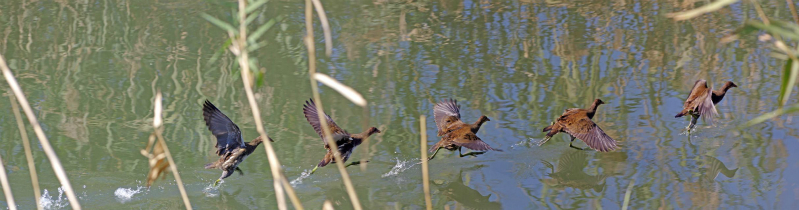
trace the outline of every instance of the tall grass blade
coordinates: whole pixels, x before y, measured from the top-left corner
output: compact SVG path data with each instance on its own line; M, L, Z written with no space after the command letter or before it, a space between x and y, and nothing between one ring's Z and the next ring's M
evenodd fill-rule
M13 197L8 180L8 178L5 172L5 168L3 164L2 158L0 158L0 184L2 184L2 188L5 195L7 205L9 210L16 210L16 204Z
M795 104L795 105L788 107L781 108L771 112L767 113L766 113L751 120L742 125L741 128L743 128L747 127L767 121L769 119L780 116L781 115L790 113L799 112L799 104Z
M799 74L799 62L792 59L788 59L784 68L782 81L779 98L778 97L780 107L784 106L789 98L792 92L792 90L796 83L796 79Z
M0 69L18 101L35 132L37 137L40 141L42 148L49 160L56 176L61 184L64 191L71 206L70 207L78 210L82 209L80 205L63 167L58 157L44 132L19 85L5 61L4 57L0 54Z
M316 73L312 75L314 79L330 87L338 92L344 96L358 106L365 107L367 103L360 93L359 93L350 87L339 82L333 78L321 73Z
M18 108L17 102L12 93L9 93L8 96L11 103L12 111L14 113L20 133L26 157L33 188L37 209L42 210L43 208L40 204L41 195L36 168L32 154L30 143L24 123L19 111L19 106Z
M304 39L308 56L309 77L311 85L313 97L316 102L316 106L317 110L324 110L322 106L322 102L320 98L316 76L316 55L314 40L312 18L313 17L312 0L306 0L305 15L306 36ZM338 150L334 150L333 154L336 166L340 173L348 195L355 210L361 210L362 208L352 183L346 170L342 157ZM320 124L325 135L325 140L331 148L338 148L337 144L332 138L331 132L325 120L320 120ZM324 119L325 117L323 111L318 111L318 119Z
M429 173L427 151L427 143L426 120L426 116L421 114L420 118L421 144L420 142L421 148L421 157L422 167L423 183L423 187L425 199L426 209L428 210L432 210L432 201L430 192L429 179Z
M328 21L328 19L320 1L318 0L312 0L312 2L321 22L323 30L323 32L325 40L325 52L327 57L331 56L332 52L332 39L331 30Z
M241 68L241 75L246 95L251 108L254 120L256 124L256 128L262 139L269 139L264 128L263 123L260 117L260 109L258 108L252 88L252 77L250 67L250 60L248 52L247 29L247 25L241 24L239 26L238 37L234 37L233 33L229 33L231 39L235 39L236 43L232 45L230 49L232 53L236 55L239 64ZM270 141L263 141L264 146L267 156L273 178L273 185L277 202L278 209L283 210L287 209L285 197L287 194L295 209L302 210L302 205L292 188L283 174L280 163ZM246 8L246 0L238 0L238 19L242 22L247 19Z
M622 206L622 210L627 210L629 206L629 203L632 191L635 182L634 178L633 180L631 180L626 190Z
M700 15L718 10L728 5L738 2L738 0L718 0L695 9L687 11L666 14L667 17L672 18L678 21L683 20L694 18Z
M268 0L256 0L258 1L254 1L250 3L249 4L245 9L245 13L248 14L252 13L254 11L264 4L268 2ZM254 14L253 16L255 16Z
M204 13L200 15L202 16L202 17L210 22L215 25L221 28L229 33L234 33L237 31L236 30L233 26L229 24L210 15Z

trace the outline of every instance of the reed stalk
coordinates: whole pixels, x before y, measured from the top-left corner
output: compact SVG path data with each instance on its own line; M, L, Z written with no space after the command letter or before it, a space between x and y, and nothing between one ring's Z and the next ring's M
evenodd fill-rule
M11 88L19 103L26 115L35 132L37 137L40 141L42 148L51 164L54 172L62 186L62 187L72 208L78 210L82 209L60 161L52 146L47 138L27 100L19 85L5 61L4 57L0 54L0 68L7 82Z
M178 172L176 164L173 159L165 141L162 135L163 128L162 127L163 123L162 116L162 95L160 91L158 91L155 98L154 121L153 123L155 132L156 135L167 159L168 160L170 169L174 174L177 185L181 194L182 199L187 210L191 210L192 207L186 192L181 178Z
M628 208L631 195L635 180L631 180L626 190L621 210L627 210Z
M232 46L239 48L230 50L237 55L239 64L241 67L241 74L244 85L245 92L247 96L250 105L257 130L262 139L269 139L266 133L260 117L260 112L252 90L252 82L249 61L247 37L247 28L245 23L247 18L246 10L247 6L245 0L239 0L239 9L238 13L239 21L238 37L236 38L231 33L231 39L236 40L236 44ZM283 175L280 163L270 141L266 140L263 142L270 166L271 171L273 178L273 183L275 191L278 209L283 210L287 209L285 196L288 195L295 209L302 210L302 205L285 176Z
M426 116L421 114L420 119L420 124L421 140L420 138L421 144L421 159L422 169L423 183L423 187L425 198L426 210L432 210L432 201L430 192L429 179L428 159L427 154L427 144L426 121Z
M316 67L315 62L316 58L315 53L314 37L312 19L313 17L312 0L306 0L305 17L306 33L305 42L308 53L308 62L309 74L313 96L318 115L318 119L325 119L322 103L318 90ZM360 202L347 172L342 158L337 149L332 149L336 165L341 175L354 209L358 210L362 209ZM332 138L332 134L328 127L326 120L319 120L321 126L324 134L325 140L331 148L338 148L337 144ZM319 7L319 11L323 8Z
M12 93L9 93L9 100L11 104L12 110L15 116L22 140L30 175L35 198L35 202L38 210L42 210L43 208L40 204L41 194L35 165L29 140L25 126L18 107L17 102Z
M0 184L2 184L3 191L8 205L8 209L11 210L16 210L16 206L8 180L8 178L5 172L4 164L3 163L2 158L0 158Z

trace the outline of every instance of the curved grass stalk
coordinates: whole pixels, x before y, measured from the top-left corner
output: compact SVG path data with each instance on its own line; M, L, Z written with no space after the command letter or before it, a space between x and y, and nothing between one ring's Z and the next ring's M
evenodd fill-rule
M315 78L316 72L315 58L316 60L315 51L312 19L313 17L312 4L312 0L306 0L305 16L306 30L307 35L304 39L308 53L308 62L309 74L313 96L317 110L323 110L322 103L318 91L317 79ZM351 181L347 172L342 158L338 150L334 150L334 159L337 167L341 175L348 194L355 210L360 210L362 209L361 205ZM320 120L320 124L325 135L325 141L327 141L331 148L338 148L336 142L332 139L332 135L325 120ZM324 112L322 111L318 111L318 119L325 119Z
M2 184L3 191L8 205L8 209L11 210L16 210L16 204L13 197L5 170L3 163L2 158L0 158L0 184Z
M162 95L160 91L158 91L155 98L154 121L153 123L154 127L154 132L165 155L169 163L170 170L174 173L175 179L178 187L181 194L182 199L187 210L191 210L192 208L191 203L190 203L181 178L178 172L177 167L173 159L165 141L162 135L162 127L163 123L162 116Z
M43 208L40 204L41 194L36 169L28 136L21 116L19 112L19 108L16 100L10 92L9 97L11 103L12 111L14 113L23 143L23 147L25 152L27 162L34 192L35 200L36 205L38 210L42 210Z
M241 74L244 85L245 92L249 102L259 135L264 139L269 139L266 133L260 117L260 112L252 90L252 82L249 62L249 58L247 44L247 30L246 24L247 14L247 6L245 0L239 0L239 8L238 15L240 24L237 39L232 33L230 38L236 40L236 43L232 46L231 51L237 55L239 64L241 67ZM286 194L288 195L296 209L302 210L303 208L292 187L284 176L280 167L280 163L270 141L263 141L264 146L268 159L273 177L274 186L278 208L283 210L287 209L285 198Z
M79 210L82 209L61 163L58 157L40 125L17 81L8 67L3 56L0 54L0 68L7 82L11 88L19 103L26 115L36 134L47 157L50 162L54 172L62 186L63 191L64 190L69 202L70 202L71 208Z

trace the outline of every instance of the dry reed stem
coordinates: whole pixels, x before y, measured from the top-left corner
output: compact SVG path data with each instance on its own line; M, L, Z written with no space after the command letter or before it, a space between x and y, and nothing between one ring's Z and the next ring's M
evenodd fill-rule
M17 102L12 93L9 93L9 100L11 103L12 110L14 113L23 143L23 147L25 152L33 189L35 197L35 202L38 210L42 210L43 208L40 204L41 194L35 165L29 140L25 126L18 107Z
M308 51L308 60L309 74L312 90L313 97L316 102L315 105L318 112L318 119L325 119L324 112L319 94L317 81L314 76L316 75L315 55L315 51L312 20L312 0L306 0L306 8L305 12L306 18L306 32L307 34L304 40ZM333 149L334 159L337 167L341 175L347 191L355 210L361 210L362 208L356 193L345 167L344 163L338 150L337 149ZM326 120L319 120L321 126L326 140L330 146L330 148L338 148L337 144L332 138L331 132L328 127Z
M0 160L0 182L2 185L3 190L8 205L8 209L11 210L16 210L16 205L13 198L12 192L9 185L8 179L6 175L4 165L1 157Z
M315 73L313 76L316 80L326 85L335 90L357 105L363 107L365 107L367 103L360 93L359 93L352 88L343 84L342 83L327 75L322 73Z
M0 68L7 82L16 96L19 103L26 115L35 132L37 137L40 141L42 148L49 160L56 176L61 184L63 189L72 208L78 210L82 209L60 161L52 146L47 138L20 87L18 83L7 65L2 55L0 55Z
M169 166L174 175L186 209L191 210L192 208L188 198L187 194L183 185L182 180L178 172L177 167L173 159L165 141L161 133L163 129L161 128L163 120L161 119L162 113L162 95L160 91L158 91L155 98L154 123L153 122L155 133L156 135L169 163Z
M330 28L326 14L323 7L322 6L321 2L318 0L312 0L312 2L322 25L324 37L325 37L325 42L326 50L325 52L328 57L330 57L332 53L332 37Z
M429 181L428 156L427 158L427 143L426 122L426 118L425 114L420 116L421 146L421 158L423 181L423 187L425 198L426 210L432 210L432 201L430 192Z
M281 167L280 163L263 126L260 116L260 112L252 90L252 84L249 62L249 57L247 49L247 28L245 24L246 16L246 0L239 0L239 9L238 13L239 19L239 35L237 39L231 36L231 39L237 40L238 54L238 61L241 68L241 74L244 85L245 92L247 96L250 105L257 130L262 139L268 139L263 142L270 166L271 172L273 176L273 181L278 209L283 210L287 209L285 197L287 193L295 209L302 210L303 208L293 189L284 176ZM236 50L232 52L236 55Z

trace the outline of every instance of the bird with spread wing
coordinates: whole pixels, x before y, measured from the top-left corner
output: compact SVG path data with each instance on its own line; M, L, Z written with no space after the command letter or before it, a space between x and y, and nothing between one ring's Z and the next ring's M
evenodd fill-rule
M483 123L491 120L483 114L474 124L468 124L461 121L461 117L459 111L460 107L454 99L446 99L434 105L434 116L436 125L438 129L438 136L442 137L440 141L435 144L429 151L434 153L427 159L432 160L440 149L446 149L451 151L458 150L461 157L472 155L478 155L486 152L472 152L465 154L461 154L461 148L465 147L471 150L480 151L486 151L490 150L499 151L503 151L491 147L476 135Z
M223 171L222 175L215 181L214 186L215 186L224 179L232 175L234 171L238 171L241 176L244 172L237 166L242 162L262 143L263 139L259 136L249 142L244 142L240 130L236 124L232 122L229 118L210 102L206 100L203 106L203 116L208 128L217 140L215 147L217 149L216 153L220 158L216 161L212 163L206 164L205 169L219 169ZM273 142L271 138L268 139Z
M356 146L360 145L365 139L374 134L381 132L377 128L372 127L361 133L355 134L351 134L339 127L330 116L322 112L325 118L326 125L332 136L333 141L335 141L338 148L335 151L338 151L341 157L343 162L346 162L349 158ZM324 143L324 147L327 151L324 157L311 172L312 175L319 167L323 167L331 163L335 163L334 156L334 151L328 143L321 123L319 117L319 113L313 100L311 98L303 107L303 112L307 120L312 126L315 131L322 139ZM359 164L361 162L358 161L349 163L347 166Z

